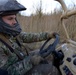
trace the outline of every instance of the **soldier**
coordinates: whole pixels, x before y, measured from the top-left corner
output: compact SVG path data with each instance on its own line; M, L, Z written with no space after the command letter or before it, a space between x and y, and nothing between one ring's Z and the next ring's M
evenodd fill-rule
M37 55L28 55L27 51L24 55L23 50L25 49L22 44L23 42L25 43L36 42L46 40L49 38L50 38L54 37L53 33L31 33L21 32L22 29L21 28L16 18L16 15L19 11L26 10L26 8L16 1L14 0L0 0L0 68L4 70L8 71L8 75L24 75L24 74L28 75L28 73L26 72L28 72L32 69L34 65L38 65L41 60L44 60L41 56ZM41 73L37 73L36 69L33 73L30 73L30 75L42 75Z

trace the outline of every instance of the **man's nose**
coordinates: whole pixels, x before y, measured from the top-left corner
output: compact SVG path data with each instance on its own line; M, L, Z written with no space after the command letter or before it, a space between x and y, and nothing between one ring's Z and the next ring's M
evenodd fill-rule
M17 22L14 18L13 23L13 25L17 23Z

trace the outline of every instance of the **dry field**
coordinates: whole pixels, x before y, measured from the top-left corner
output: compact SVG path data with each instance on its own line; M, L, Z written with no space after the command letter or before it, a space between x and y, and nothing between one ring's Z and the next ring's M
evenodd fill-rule
M43 14L31 15L30 17L18 15L18 20L21 25L21 26L23 30L23 31L28 32L47 32L45 31L51 32L55 32L59 33L61 39L59 40L63 40L66 39L64 30L62 25L61 24L60 20L61 12L59 11L57 12L55 12L48 15ZM76 41L76 15L75 15L71 17L65 21L66 27L69 35L71 39ZM41 43L36 43L38 44L34 43L36 44L33 43L33 46L31 43L32 46L30 47L34 47L31 49L36 48L41 46Z

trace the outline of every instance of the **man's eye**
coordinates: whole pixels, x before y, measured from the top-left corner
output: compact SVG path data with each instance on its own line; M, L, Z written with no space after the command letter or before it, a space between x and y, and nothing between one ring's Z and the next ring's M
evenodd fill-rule
M14 18L10 18L7 20L12 20Z

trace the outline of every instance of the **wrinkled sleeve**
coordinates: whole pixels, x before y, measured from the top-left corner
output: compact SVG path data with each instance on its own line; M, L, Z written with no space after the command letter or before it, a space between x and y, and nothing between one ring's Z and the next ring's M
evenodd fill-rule
M47 32L43 33L44 32L38 33L32 33L22 32L20 35L20 37L24 43L26 43L37 42L46 40L48 37L48 33Z

